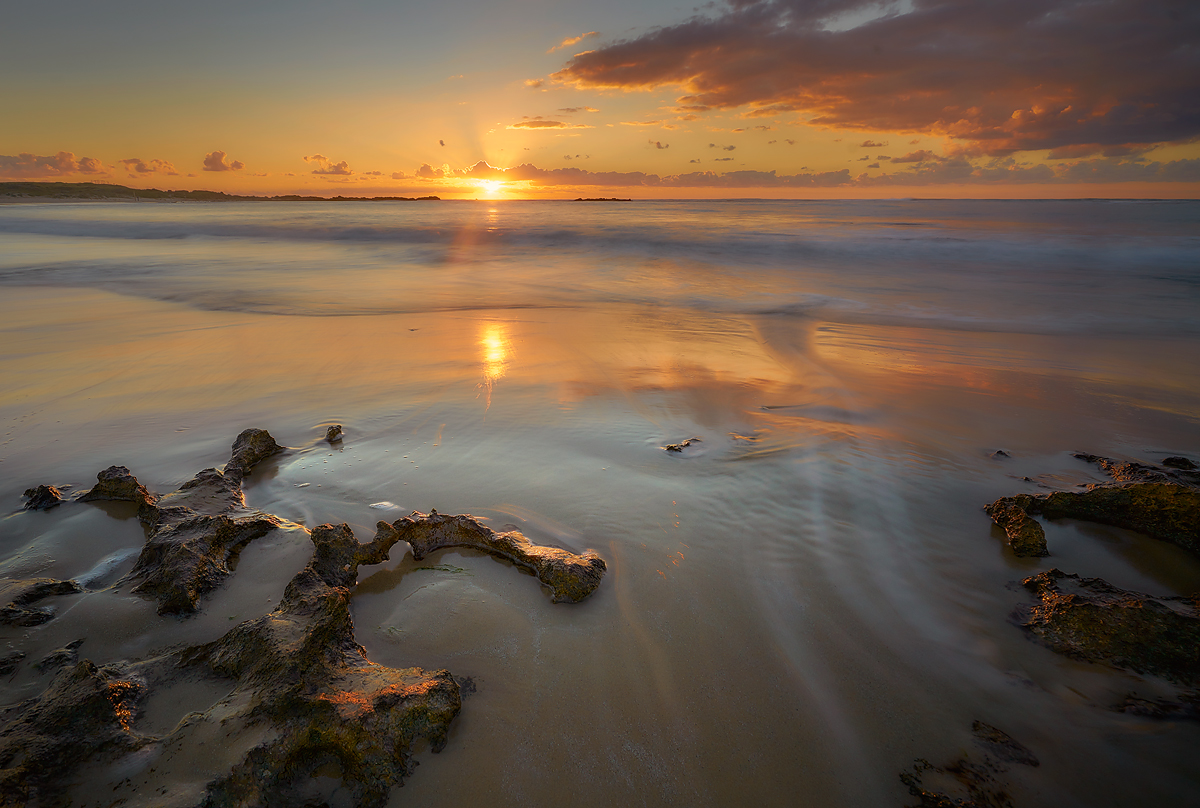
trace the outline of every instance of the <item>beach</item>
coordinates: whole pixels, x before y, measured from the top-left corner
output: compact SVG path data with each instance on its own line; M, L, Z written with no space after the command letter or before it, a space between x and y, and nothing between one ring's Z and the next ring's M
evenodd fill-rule
M170 645L207 643L271 610L313 552L305 530L278 530L245 546L228 578L191 617L167 616L117 582L131 569L147 536L129 503L70 502L108 466L124 465L157 495L224 461L242 429L264 428L288 450L260 463L244 481L246 504L304 529L347 522L361 541L410 511L466 514L577 554L594 549L608 564L602 585L582 603L554 603L534 578L477 551L446 549L418 562L398 544L383 565L361 568L351 604L356 639L378 665L447 670L470 684L442 752L426 751L389 805L902 805L912 800L898 776L920 758L941 765L971 754L973 721L998 727L1036 755L1040 766L1012 766L1007 786L1018 806L1188 805L1199 789L1200 724L1114 711L1124 697L1177 698L1182 689L1156 676L1068 658L1030 640L1010 616L1028 597L1018 582L1053 567L1159 596L1200 593L1200 557L1133 531L1076 520L1044 520L1049 558L1017 558L982 506L1007 495L1072 489L1108 478L1073 451L1154 464L1174 455L1200 461L1200 203L1149 201L744 201L577 204L550 202L87 204L16 204L0 207L1 576L88 580L85 592L54 600L55 618L38 626L0 626L0 646L26 655L0 689L4 705L37 696L55 673L32 664L68 642L99 666L144 657ZM150 747L140 756L81 767L72 786L75 803L93 805L125 779L155 775L180 784L203 752ZM133 727L160 735L228 693L207 681L148 698ZM23 511L22 491L42 484L58 486L69 500L46 512ZM350 799L329 774L324 800ZM323 440L330 425L344 426L342 442Z

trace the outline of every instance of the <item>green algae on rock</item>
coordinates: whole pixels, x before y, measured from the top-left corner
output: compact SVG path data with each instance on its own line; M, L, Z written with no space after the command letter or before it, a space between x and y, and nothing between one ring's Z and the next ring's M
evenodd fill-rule
M984 508L995 523L1005 530L1009 542L1018 556L1046 556L1044 529L1031 517L1038 514L1050 519L1070 518L1100 523L1137 531L1200 554L1200 474L1191 471L1163 468L1132 462L1124 462L1087 454L1075 454L1079 459L1099 465L1113 478L1113 482L1088 485L1083 492L1060 491L1047 494L1023 494L1001 498Z
M1031 606L1018 607L1014 620L1040 643L1061 654L1091 662L1104 663L1136 672L1154 674L1183 685L1200 685L1200 604L1196 597L1157 597L1120 589L1099 578L1084 578L1053 569L1023 580L1023 585L1037 596L1039 602Z
M400 538L409 543L415 560L421 560L429 553L439 549L458 546L469 547L506 559L533 572L540 582L551 590L553 601L575 603L584 599L598 587L606 570L606 562L591 549L580 555L557 548L533 544L517 530L498 534L469 515L442 515L432 509L428 515L415 512L392 523ZM379 530L388 523L379 522Z

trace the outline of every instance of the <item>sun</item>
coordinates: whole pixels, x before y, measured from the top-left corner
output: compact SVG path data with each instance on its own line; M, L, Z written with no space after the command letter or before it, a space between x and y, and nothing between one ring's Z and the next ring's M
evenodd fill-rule
M498 180L478 180L479 186L488 196L494 196L499 194L503 187L503 183Z

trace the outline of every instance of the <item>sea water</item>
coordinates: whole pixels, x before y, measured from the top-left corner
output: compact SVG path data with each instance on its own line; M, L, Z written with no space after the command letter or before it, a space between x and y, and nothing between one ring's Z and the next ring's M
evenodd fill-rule
M418 564L399 545L388 564L362 569L353 605L357 637L375 663L448 669L473 683L441 755L425 753L394 805L898 805L910 800L897 775L922 757L939 766L973 754L972 721L997 725L1035 753L1042 765L1010 773L1020 806L1190 805L1200 791L1200 727L1113 712L1125 695L1172 696L1164 681L1064 658L1029 641L1009 616L1028 597L1015 582L1052 567L1158 595L1200 592L1200 559L1131 532L1079 522L1048 523L1049 559L1016 559L980 507L1005 494L1063 489L1104 478L1071 451L1156 462L1168 455L1200 456L1200 203L1187 201L839 201L18 204L0 206L0 575L86 578L92 592L60 601L58 618L39 627L0 630L0 648L26 651L26 661L0 689L5 704L38 694L51 677L31 664L50 650L84 637L79 654L102 664L183 642L205 642L270 609L311 551L302 533L274 534L247 547L228 581L187 621L156 616L153 604L109 586L129 569L145 536L129 507L67 504L46 513L20 512L22 490L45 482L81 491L108 465L123 464L159 494L227 458L234 435L261 426L292 450L262 465L247 481L248 504L307 526L346 521L366 541L379 521L414 511L464 512L570 550L596 549L609 564L602 586L583 604L553 604L533 579L478 553L448 549ZM150 697L139 729L158 735L225 694L211 685ZM187 766L146 756L83 771L78 793L161 767L185 779ZM346 427L341 445L320 440L331 423Z

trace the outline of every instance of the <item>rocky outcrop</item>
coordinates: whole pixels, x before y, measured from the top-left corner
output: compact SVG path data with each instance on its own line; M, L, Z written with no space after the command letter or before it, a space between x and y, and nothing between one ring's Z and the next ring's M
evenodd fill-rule
M23 495L28 499L23 507L27 510L48 510L61 504L63 498L60 490L54 486L41 485L24 491Z
M16 626L36 626L51 620L56 615L52 607L34 605L46 598L79 593L84 590L75 580L62 580L47 578L13 579L0 581L0 601L8 604L0 609L0 623Z
M142 688L138 682L123 677L111 668L99 668L90 661L83 660L60 672L40 696L0 711L0 804L7 806L45 806L63 804L62 791L66 773L72 771L81 761L102 756L110 759L143 746L149 740L132 731L130 721Z
M257 463L282 449L264 429L243 430L233 444L230 460L223 469L205 468L173 492L155 500L143 501L138 514L151 532L134 567L119 583L135 582L133 592L157 599L160 614L187 614L197 611L202 596L217 587L230 573L228 563L231 556L282 524L275 516L246 508L241 482ZM110 499L140 497L147 490L123 467L111 467L99 476L114 481L105 488L125 496L105 496Z
M597 588L606 570L606 562L591 550L579 555L557 548L535 545L517 531L497 533L468 515L447 516L432 510L428 515L417 512L393 522L391 526L410 546L415 559L420 560L433 551L449 547L470 547L508 560L533 572L540 582L551 590L553 601L574 603L583 600ZM381 531L387 523L382 522L378 524Z
M981 721L974 721L972 731L977 753L974 759L969 755L944 766L935 766L924 759L916 760L910 771L902 772L899 778L912 796L920 800L910 808L1011 808L1014 804L1005 775L1014 764L1038 768L1040 762L1032 752L1003 731Z
M1084 578L1053 569L1023 580L1023 585L1037 597L1038 603L1017 609L1013 619L1040 643L1059 653L1078 659L1107 664L1141 673L1154 674L1183 685L1200 685L1200 603L1196 597L1157 597L1120 589L1099 578Z
M1097 464L1113 478L1113 482L1088 485L1084 491L1064 491L1034 495L1024 494L998 499L984 509L1003 530L1017 555L1046 555L1044 532L1031 516L1040 515L1050 519L1070 518L1111 525L1144 533L1154 538L1175 544L1194 553L1200 553L1200 473L1157 467L1134 462L1117 461L1092 455L1076 454L1077 458Z
M112 466L98 473L96 486L80 495L77 500L84 502L97 501L128 501L137 503L140 507L152 507L158 499L146 487L140 484L127 467L121 466Z
M344 437L343 425L337 424L329 426L325 435L325 440L330 443L333 443L342 441Z

